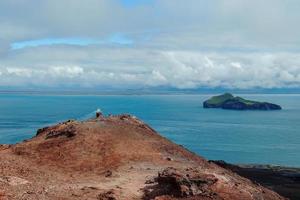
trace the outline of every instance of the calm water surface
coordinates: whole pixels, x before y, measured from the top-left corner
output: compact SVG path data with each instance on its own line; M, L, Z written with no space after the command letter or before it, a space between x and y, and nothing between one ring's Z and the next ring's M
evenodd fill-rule
M145 121L166 137L209 159L219 159L234 163L274 164L300 167L300 95L243 95L243 97L256 100L267 101L280 104L284 109L280 111L235 111L216 109L202 109L202 102L210 96L206 95L152 95L120 96L116 95L108 96L88 96L32 95L0 94L0 143L15 143L31 137L35 134L37 128L69 119L85 119L91 117L97 108L101 108L105 114L131 113Z

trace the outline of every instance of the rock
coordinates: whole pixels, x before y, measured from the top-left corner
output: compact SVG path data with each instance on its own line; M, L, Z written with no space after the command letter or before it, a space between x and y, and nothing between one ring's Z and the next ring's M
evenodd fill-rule
M203 107L206 108L220 108L224 109L241 110L278 110L283 109L278 105L266 102L261 102L249 100L244 99L240 97L235 97L231 94L229 93L225 93L225 94L217 96L213 96L213 97L203 102Z
M166 160L169 161L173 161L173 159L169 157L167 157Z
M115 194L113 190L108 191L103 193L100 193L97 197L98 200L117 200L117 197L116 199Z
M211 186L219 180L212 174L205 174L200 172L196 169L190 169L180 170L175 168L169 167L158 173L158 177L154 180L157 182L157 185L151 188L146 188L145 193L145 199L152 199L165 196L165 195L169 196L173 196L179 198L198 196L208 197L215 199L219 199L219 197L212 191Z
M4 150L7 149L11 147L11 145L7 144L3 144L2 146L0 143L0 150Z
M99 108L96 112L96 118L102 120L105 118L105 117Z
M145 184L149 185L147 184L152 184L156 183L155 179L149 179L145 181Z
M14 186L27 184L30 182L26 180L18 177L10 176L6 176L4 177L0 177L0 182L1 182Z
M111 170L107 170L104 174L105 177L111 177L112 175L112 171Z
M92 186L84 186L84 187L80 189L82 190L98 190L99 188Z
M222 167L232 171L240 175L253 181L253 182L275 191L288 198L292 200L300 200L300 168L285 167L269 165L234 165L221 160L216 161L209 161L210 163L214 163Z
M48 127L43 127L45 128L41 128L37 130L36 136L37 136L44 132L48 129L50 128Z
M96 112L96 118L99 118L103 116L104 115L100 112Z
M48 133L47 135L55 128L53 127L46 126L46 127L38 129L36 135L37 136L41 135L43 133ZM74 126L71 124L77 121L72 119L71 119L69 120L68 120L64 122L59 123L58 125L66 125L69 130L71 128L67 126ZM70 127L73 128L75 127Z
M130 116L132 115L127 114L123 114L119 116L121 120L128 120L133 117Z
M72 125L69 126L64 129L59 131L53 130L48 132L46 136L46 139L54 138L62 136L64 136L68 138L74 137L76 135L76 131L74 126Z

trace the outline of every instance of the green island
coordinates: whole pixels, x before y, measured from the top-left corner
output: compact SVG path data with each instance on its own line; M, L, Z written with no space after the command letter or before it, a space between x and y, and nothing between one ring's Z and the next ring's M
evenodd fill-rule
M236 96L236 97L229 93L224 93L224 94L216 96L214 96L207 100L203 102L203 107L206 108L220 108L224 109L241 110L282 110L281 106L272 103L255 101L251 100L248 100L241 97Z

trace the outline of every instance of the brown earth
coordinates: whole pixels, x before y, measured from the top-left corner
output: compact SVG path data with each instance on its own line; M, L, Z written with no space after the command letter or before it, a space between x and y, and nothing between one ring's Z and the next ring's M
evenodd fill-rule
M100 117L83 122L75 121L68 121L51 127L47 127L39 130L36 136L31 139L15 145L0 145L0 200L24 199L29 200L65 200L69 199L88 200L96 199L101 200L133 200L138 199L173 200L177 199L188 200L209 200L213 199L220 200L274 200L285 199L278 194L234 173L204 159L162 137L147 125L134 117L127 115L118 115L120 116Z

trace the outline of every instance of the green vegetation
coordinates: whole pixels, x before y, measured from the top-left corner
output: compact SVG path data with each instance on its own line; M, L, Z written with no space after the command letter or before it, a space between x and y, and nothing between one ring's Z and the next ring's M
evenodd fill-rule
M206 101L209 104L220 105L226 101L231 99L235 97L233 95L229 93L225 93L225 94L217 96L213 96L213 97Z
M236 101L241 102L247 105L253 105L257 103L261 103L257 101L247 100L243 98L239 97L235 97L231 99L234 101Z

